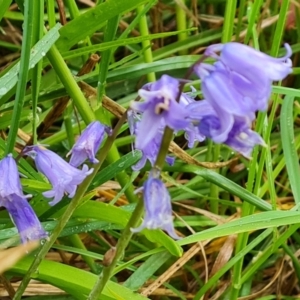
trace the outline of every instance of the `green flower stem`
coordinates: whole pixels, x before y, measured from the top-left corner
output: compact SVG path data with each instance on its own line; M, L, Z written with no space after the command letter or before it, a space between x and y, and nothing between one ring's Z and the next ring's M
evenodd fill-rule
M47 56L50 62L59 78L66 89L69 95L73 100L75 105L84 121L87 124L95 120L95 116L87 101L79 87L72 74L65 62L63 58L57 49L56 46L52 46L47 54Z
M125 114L119 121L114 129L113 133L107 140L103 148L102 148L97 156L99 163L94 165L94 169L91 175L87 176L85 180L79 185L75 196L59 220L57 225L50 237L48 241L40 248L33 261L28 271L24 277L16 293L14 300L20 300L29 282L32 275L37 269L42 260L48 252L53 244L59 236L60 232L61 232L76 209L81 203L83 197L87 189L90 185L92 183L93 179L98 172L110 149L114 142L116 136L124 121L126 117Z
M259 186L261 181L261 177L262 173L257 169L258 153L258 146L256 146L253 153L253 158L250 164L248 178L247 186L246 187L248 191L253 192L253 194L257 195ZM230 296L232 300L236 299L238 298L241 286L241 282L240 282L243 264L244 261L243 258L235 264L233 268L232 281L232 287ZM245 232L238 235L235 252L236 255L244 249L247 245L249 236L249 232ZM255 210L255 206L245 201L242 206L242 217L244 217L253 214ZM261 132L264 118L264 114L260 113L258 117L256 129L257 132ZM264 158L261 158L260 162L264 162Z
M238 20L236 28L236 34L235 41L239 42L240 33L242 29L243 21L244 12L246 7L246 0L241 0L239 4L238 16Z
M225 15L224 18L225 22L223 27L222 38L222 43L225 43L230 41L232 37L233 33L234 24L235 12L236 12L237 0L227 0L226 3Z
M272 179L272 161L271 154L269 149L263 149L259 160L258 169L256 163L258 160L258 151L256 146L250 167L248 179L247 190L251 191L253 189L253 193L257 195L260 188L262 175L265 163L267 172L271 199L273 210L276 206L276 194L273 180ZM280 45L282 35L289 5L288 0L281 7L279 18L276 27L276 34L272 45L271 54L273 56L277 55ZM243 258L233 268L232 290L230 295L230 299L234 300L238 298L242 283L241 276L243 264ZM278 103L278 96L273 103L272 110L263 135L265 141L269 144L269 141L276 110ZM247 245L248 241L249 233L246 232L238 235L236 247L236 253L239 253ZM245 202L242 207L243 216L249 215L254 213L255 207ZM266 113L260 113L258 119L256 129L261 129L255 131L261 132L266 118ZM254 19L259 13L259 9L263 1L255 1L256 6L251 15L254 24ZM249 26L245 40L245 42L248 42L251 32L251 26ZM255 183L254 190L253 188L254 180L255 178ZM251 24L251 20L249 20L249 24Z
M86 248L84 244L80 238L78 234L72 234L74 235L70 235L68 238L73 245L75 247L82 250L86 250ZM97 274L98 272L97 267L95 264L94 259L89 256L81 255L81 256L83 259L87 264L90 268L93 273Z
M107 74L108 76L108 70L111 60L114 49L110 49L103 51L101 54L101 59L98 77L98 86L97 101L99 104L102 100L103 96L105 93ZM118 26L120 17L118 15L108 20L104 34L104 42L109 42L114 40Z
M26 90L27 82L29 67L30 54L33 37L33 30L35 7L35 2L30 0L25 0L24 5L24 26L23 41L21 51L19 79L17 86L16 95L13 112L10 128L7 141L7 145L5 151L5 156L12 152L14 148L20 121L21 115L23 108L24 99Z
M264 148L262 151L259 162L258 167L256 163L254 163L258 161L258 147L256 147L250 167L247 188L247 190L252 191L253 188L253 194L258 195L259 190L264 167L266 160L268 157L267 155L268 149ZM234 266L233 273L233 286L231 294L232 299L236 299L238 298L242 283L241 280L241 275L243 263L243 258ZM269 120L263 135L265 141L269 141L276 110L277 106L277 100L273 104L273 105ZM240 252L248 243L249 234L250 233L246 232L239 235L237 240L236 249L236 253ZM243 203L242 210L242 217L253 214L255 210L254 206L247 203ZM264 124L266 116L266 113L260 113L258 118L256 131L261 132L263 127L265 126ZM272 181L269 183L273 185ZM255 179L255 186L254 183L254 177Z
M70 13L71 18L74 19L79 16L80 16L80 12L75 1L76 0L67 0L65 1Z
M139 200L132 215L130 219L122 233L117 245L112 261L107 267L104 267L102 272L99 277L90 294L86 300L98 300L106 284L111 277L114 269L119 259L123 256L124 250L127 246L131 239L132 233L130 229L136 227L140 221L140 219L143 213L143 202Z
M213 150L213 155L212 160L213 162L217 162L219 160L220 150L220 145L218 144L214 144L213 142L212 146ZM219 190L218 186L214 184L210 184L210 197L217 199L219 198ZM210 201L210 206L212 214L213 213L218 214L219 201L215 200L214 201ZM215 170L215 172L220 172L217 170Z
M48 17L49 27L52 28L54 27L56 23L55 8L55 1L53 0L46 0L46 4Z
M186 13L182 7L182 6L177 3L176 4L176 14L177 30L179 31L183 30L182 31L187 29ZM178 41L183 41L188 37L187 32L182 32L178 34ZM185 55L188 53L186 48L178 53L181 55ZM184 7L185 5L185 0L179 0L179 2L181 2Z
M64 123L66 131L68 141L70 149L74 144L75 142L75 138L72 125L72 121L70 117L70 116L72 112L72 106L70 105L65 109L64 114Z
M168 152L169 145L173 138L173 130L168 127L166 127L162 138L162 142L160 148L154 167L155 168L159 170L161 170L162 169L165 162L165 159Z
M144 51L144 60L146 63L150 63L153 62L153 58L151 46L151 42L148 40L146 40L142 42L142 44ZM144 16L141 16L139 24L140 32L141 36L145 36L149 35L149 33L147 19L146 15L142 15ZM154 72L151 72L147 74L147 78L149 82L153 82L156 81L156 76ZM137 8L137 12L138 14L145 9L143 5Z
M40 60L37 64L33 69L32 74L31 84L32 92L32 112L33 116L32 121L32 131L33 143L36 144L38 139L37 136L38 116L37 111L39 95L42 68L43 60ZM43 36L43 32L44 22L43 18L44 16L44 1L36 1L33 23L33 36L32 45L36 44Z

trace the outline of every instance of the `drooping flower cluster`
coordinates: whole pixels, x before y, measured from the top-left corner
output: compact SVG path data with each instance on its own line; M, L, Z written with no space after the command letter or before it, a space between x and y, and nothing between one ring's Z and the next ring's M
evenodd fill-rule
M18 171L16 163L14 159L10 153L7 157L3 158L0 162L0 205L6 208L10 215L19 232L21 240L24 243L28 241L41 239L47 237L47 235L40 223L34 211L28 202L26 198L31 197L31 195L24 196L21 185Z
M260 135L252 130L252 122L254 121L256 112L266 110L272 87L272 81L278 81L283 79L292 72L292 63L290 59L292 52L290 46L285 44L287 54L281 58L274 58L245 45L233 43L213 45L207 48L203 58L210 57L217 61L211 65L203 62L197 63L193 66L193 71L202 80L202 92L204 99L200 101L195 100L185 93L180 94L180 86L184 81L164 75L157 81L143 86L138 93L144 102L131 102L131 115L140 114L137 123L130 132L136 134L135 148L141 150L143 154L141 161L133 168L137 170L143 167L148 159L153 167L159 150L163 130L167 126L176 131L183 130L188 141L188 146L193 147L195 141L202 141L206 138L211 138L214 142L226 144L246 157L251 157L252 150L255 145L266 145ZM173 235L172 231L162 222L160 216L167 215L165 207L172 209L170 205L159 208L158 201L171 202L166 189L158 178L151 175L144 185L145 221L137 230L144 228L161 228Z
M292 53L289 45L285 45L288 54L281 58L274 58L260 52L248 46L232 42L232 43L213 45L207 48L204 54L205 56L215 58L217 61L212 65L201 63L194 66L195 73L199 76L202 81L202 90L205 100L201 101L196 104L191 104L189 108L192 113L194 111L192 120L199 123L199 132L217 143L223 143L228 145L245 156L250 158L253 147L258 144L264 145L264 142L258 134L251 130L251 124L255 117L255 112L266 110L271 92L271 84L273 80L279 81L283 79L292 72L292 63L289 57ZM216 52L221 52L218 56Z
M216 62L212 65L201 62L193 67L194 72L202 81L202 92L205 99L201 101L197 101L183 93L179 98L180 80L164 75L158 81L146 85L139 90L139 94L144 102L132 102L131 107L134 111L142 114L140 123L135 132L136 136L135 147L145 152L150 148L156 148L157 140L164 128L168 126L175 131L184 130L189 143L189 147L193 147L194 141L202 141L205 137L210 138L217 143L224 143L249 158L253 148L257 144L264 145L262 138L250 128L256 112L266 110L271 92L271 85L273 80L282 80L292 72L292 63L289 57L292 53L289 45L285 45L288 54L281 58L274 58L245 45L232 42L232 43L213 45L207 48L204 55L216 59Z

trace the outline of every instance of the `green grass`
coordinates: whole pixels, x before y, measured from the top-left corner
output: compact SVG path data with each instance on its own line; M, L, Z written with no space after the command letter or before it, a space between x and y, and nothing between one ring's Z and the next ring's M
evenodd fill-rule
M115 127L118 115L108 111L102 96L106 95L125 109L137 96L138 89L145 83L159 78L163 73L182 79L187 70L210 44L235 40L249 45L273 56L284 55L283 43L288 42L293 49L294 73L282 82L274 84L268 110L258 114L254 127L264 138L267 148L256 147L250 160L240 157L230 165L212 170L189 164L177 158L174 166L164 168L163 179L168 185L176 215L175 226L184 238L176 243L163 232L145 230L141 234L132 236L129 229L140 223L142 208L137 205L138 197L133 191L147 178L148 165L138 173L133 173L130 167L140 159L140 152L132 154L127 122L117 124L121 129L115 139L108 139L98 155L101 161L96 166L92 177L85 180L72 200L64 199L54 208L40 194L49 188L49 183L33 166L30 160L21 157L18 164L25 192L33 195L30 202L50 236L33 254L29 254L2 276L7 281L23 280L14 299L21 299L30 278L58 287L67 295L52 295L51 299L87 299L103 268L102 262L108 250L119 242L117 258L108 270L104 269L103 291L99 299L137 300L142 299L244 299L278 299L299 299L300 266L298 259L300 216L297 208L300 200L299 179L299 90L300 82L297 64L300 47L300 23L297 17L291 29L285 26L291 1L223 1L155 0L64 1L67 23L59 26L60 18L57 2L53 0L42 1L20 0L0 0L0 128L2 132L0 139L0 158L13 151L16 156L26 143L24 133L64 157L71 147L78 134L95 118ZM227 147L207 142L197 144L193 149L187 150L180 132L174 141L186 152L201 162L222 163L238 156ZM69 102L62 116L57 117L43 136L38 136L37 129L52 108L63 97L69 97ZM16 245L16 230L5 210L0 210L0 241L4 244L11 239ZM102 57L93 70L80 75L76 75L93 53ZM42 286L31 299L50 299ZM88 97L80 82L84 82L98 92ZM80 256L61 265L63 258L72 254ZM201 98L201 82L195 80L191 83L198 91ZM191 254L191 247L201 243L201 250ZM151 292L142 294L153 283ZM291 13L300 14L294 7ZM160 284L153 284L159 278Z

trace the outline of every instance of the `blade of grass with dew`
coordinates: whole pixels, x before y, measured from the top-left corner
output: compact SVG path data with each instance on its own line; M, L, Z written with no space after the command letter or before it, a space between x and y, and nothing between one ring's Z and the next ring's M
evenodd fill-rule
M59 37L58 29L62 26L58 24L46 34L31 50L28 65L28 69L34 67L45 55L50 48L55 42ZM15 66L8 70L9 71L0 78L0 86L6 87L0 89L0 100L3 95L13 88L18 81L18 79L20 76L20 63L17 63ZM0 101L0 105L4 103Z
M295 140L293 122L294 118L293 117L293 109L294 97L286 96L283 103L280 118L282 145L287 170L289 177L290 184L293 192L295 203L300 203L300 188L299 181L300 175L298 154L295 148Z

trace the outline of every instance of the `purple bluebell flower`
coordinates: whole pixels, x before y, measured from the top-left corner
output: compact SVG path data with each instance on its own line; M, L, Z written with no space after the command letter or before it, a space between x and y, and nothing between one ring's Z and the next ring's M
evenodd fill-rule
M214 66L203 63L194 68L196 72L202 80L202 91L207 101L217 110L220 108L225 112L241 116L246 115L254 119L254 111L265 109L271 92L271 82L269 81L261 88L257 88L244 78L238 74L225 68L219 61L213 65ZM257 91L257 95L253 94Z
M167 232L172 238L177 239L181 238L176 234L173 223L172 211L171 200L169 193L164 184L159 178L159 174L153 175L153 171L145 182L142 188L137 190L138 191L143 190L143 195L145 210L145 215L143 223L137 228L131 229L131 231L135 233L140 231L146 228L149 229L161 229Z
M288 44L284 44L287 54L283 57L279 58L275 58L256 50L253 48L243 44L232 42L229 43L213 45L208 47L205 52L204 55L213 57L222 62L225 66L243 76L251 82L259 82L260 76L268 78L271 81L278 81L283 79L292 72L292 62L290 58L292 54L292 49ZM215 53L220 51L220 57Z
M147 159L150 162L151 166L154 166L160 147L162 140L163 134L162 130L156 134L156 136L142 149L135 148L142 151L142 157L140 160L136 165L132 166L133 171L137 171L139 170L145 166ZM175 158L168 155L167 155L165 160L169 165L173 165L175 161Z
M83 163L87 159L94 164L99 162L95 156L100 147L100 146L104 138L105 131L109 136L111 133L111 128L108 127L102 124L98 121L94 121L88 125L76 142L71 150L67 155L67 156L71 154L70 165L77 167Z
M191 121L197 124L200 133L218 143L223 143L229 146L246 157L250 158L254 145L260 145L265 146L263 139L255 132L251 130L251 119L246 116L236 116L220 110L217 113L207 100L203 100L189 105L190 115Z
M187 117L187 113L184 106L176 101L179 93L180 81L167 75L163 75L158 81L147 85L143 88L139 90L139 94L145 101L141 103L139 102L132 102L130 107L134 110L143 114L136 136L136 140L135 144L137 149L142 149L153 139L160 129L167 126L174 130L183 130L188 124Z
M193 147L196 141L201 142L205 140L205 136L200 133L199 130L198 126L194 126L193 122L189 122L189 123L184 129L185 133L184 135L188 142L188 147L191 148ZM180 104L184 105L186 109L191 106L192 103L197 103L193 97L192 98L191 94L196 92L195 88L191 86L192 93L182 93L180 99ZM188 109L189 115L188 120L190 117L190 109Z
M163 128L160 128L156 134L143 148L139 148L135 145L135 149L139 150L142 152L142 156L138 163L131 168L135 171L137 171L143 168L148 159L152 166L154 166L160 147L162 141L163 133ZM140 125L140 116L135 112L129 109L128 114L128 118L129 128L131 135L135 135ZM166 161L169 165L173 165L175 161L175 158L167 155L166 157Z
M65 161L59 156L53 152L49 150L40 148L39 146L29 146L24 149L24 153L34 159L37 169L46 176L52 185L52 190L47 191L42 194L47 198L55 198L48 204L53 205L58 203L63 197L66 192L69 198L74 197L78 186L88 175L92 173L93 169L88 170L87 165L83 165L82 171L72 166Z
M6 208L10 215L13 221L17 228L21 238L22 243L26 243L28 241L41 239L47 237L47 233L45 232L32 208L27 201L26 197L30 197L30 195L26 196L23 193L20 181L17 167L16 163L11 154L4 158L0 162L0 205Z
M289 58L292 54L290 46L286 44L287 54L281 58L274 58L245 45L237 43L229 43L209 46L203 55L210 56L219 60L212 65L202 63L195 65L194 70L197 75L202 79L202 90L206 100L217 110L219 106L224 111L239 116L243 116L247 115L249 118L254 119L254 113L258 110L266 110L271 91L271 84L273 80L282 80L292 72L292 63ZM220 51L220 55L215 54Z

